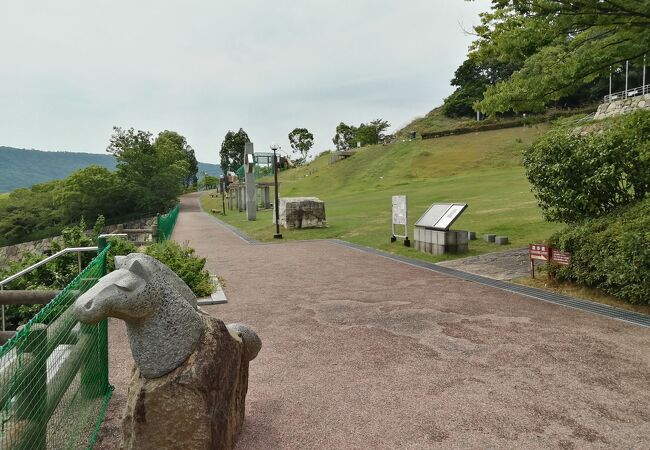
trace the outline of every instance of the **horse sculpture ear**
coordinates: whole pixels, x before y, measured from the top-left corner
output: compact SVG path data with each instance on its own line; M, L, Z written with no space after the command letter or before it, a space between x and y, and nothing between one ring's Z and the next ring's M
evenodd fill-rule
M128 268L130 272L140 277L146 281L149 281L149 272L146 266L141 260L135 259Z
M125 262L126 256L124 256L116 255L114 258L115 265L115 269L120 269L124 266Z

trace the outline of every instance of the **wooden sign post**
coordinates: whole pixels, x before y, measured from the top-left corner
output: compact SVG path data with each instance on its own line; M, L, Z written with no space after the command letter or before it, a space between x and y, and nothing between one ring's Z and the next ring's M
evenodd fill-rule
M529 253L531 272L531 277L535 279L535 266L534 261L536 260L549 261L550 257L549 247L544 244L529 244Z
M529 254L532 279L535 278L535 269L534 260L540 260L559 265L569 265L571 261L572 256L570 252L564 252L555 247L549 247L544 244L529 244Z

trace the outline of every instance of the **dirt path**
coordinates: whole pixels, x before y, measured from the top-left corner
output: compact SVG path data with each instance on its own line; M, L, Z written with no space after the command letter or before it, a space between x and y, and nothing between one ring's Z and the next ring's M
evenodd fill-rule
M647 448L650 431L650 330L449 277L325 241L250 245L199 210L197 194L184 197L174 240L187 242L208 259L208 270L223 277L229 304L204 308L227 322L246 322L256 329L265 344L257 359L251 363L245 427L237 449L312 448L494 448L498 447L567 448ZM120 394L118 389L102 431L101 448L112 448L119 430ZM124 350L111 349L111 381L123 383L127 364L116 365L114 360L125 361Z

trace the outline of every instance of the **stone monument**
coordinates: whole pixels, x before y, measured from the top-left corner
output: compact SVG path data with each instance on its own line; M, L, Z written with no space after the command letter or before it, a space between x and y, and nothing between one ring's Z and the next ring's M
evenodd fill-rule
M245 188L246 204L247 218L249 221L256 220L257 200L257 189L254 170L255 164L253 143L248 142L245 143L244 156L245 178Z
M279 221L280 225L288 229L313 228L326 227L325 203L316 197L282 197L279 202ZM275 223L275 216L272 221Z
M123 424L121 449L140 449L233 448L243 424L249 361L255 358L261 347L261 341L251 328L243 324L225 325L222 321L202 313L196 306L196 298L177 275L154 258L144 254L134 253L116 260L116 270L101 278L98 283L78 298L72 310L81 323L96 323L107 317L114 317L125 321L131 350L135 361Z

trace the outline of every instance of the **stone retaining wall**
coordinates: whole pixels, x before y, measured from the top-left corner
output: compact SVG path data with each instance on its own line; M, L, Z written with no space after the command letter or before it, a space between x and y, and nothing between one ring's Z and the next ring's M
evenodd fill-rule
M62 242L62 236L55 236L48 238L26 242L4 247L0 247L0 265L5 261L19 261L24 253L46 254L50 249L53 242ZM103 233L110 233L114 232L121 226L128 229L150 228L156 220L155 216L138 219L126 222L122 224L109 225L103 228Z
M646 95L637 96L605 103L600 105L595 115L594 119L601 119L630 112L636 109L650 109L650 94L644 94Z

